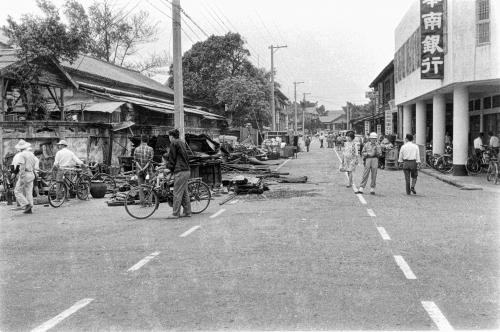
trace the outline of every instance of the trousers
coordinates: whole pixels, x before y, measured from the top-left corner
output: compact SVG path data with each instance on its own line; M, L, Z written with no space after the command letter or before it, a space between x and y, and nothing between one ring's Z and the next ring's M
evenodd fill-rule
M378 158L374 157L369 157L365 159L365 166L360 187L364 188L368 182L368 178L371 171L371 188L375 188L376 186L376 181L378 166Z
M190 170L186 171L181 171L174 174L173 203L173 215L179 216L181 211L181 205L184 210L184 214L191 214L191 206L189 194L188 189L188 181L190 177Z
M24 181L19 177L16 183L14 191L15 196L17 201L21 207L26 207L27 205L34 206L33 197L33 185L35 177L34 172L26 172L25 175Z
M415 186L417 179L418 175L418 171L417 164L415 160L404 160L403 163L403 170L405 177L406 193L410 195L410 189ZM411 184L410 181L410 177L411 179Z

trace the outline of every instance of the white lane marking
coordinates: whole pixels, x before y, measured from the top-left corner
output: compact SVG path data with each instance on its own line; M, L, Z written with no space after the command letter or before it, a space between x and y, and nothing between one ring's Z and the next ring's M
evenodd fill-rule
M442 313L435 303L431 301L421 301L422 305L429 315L440 331L450 331L454 329Z
M379 232L383 240L391 240L390 237L386 231L384 227L377 227L377 229Z
M228 204L234 204L238 202L240 200L237 199L232 201Z
M71 307L61 313L53 318L49 320L37 327L30 331L33 332L44 332L52 328L68 317L74 313L87 305L95 299L90 298L86 298L77 302Z
M275 171L277 171L289 161L292 159L288 159L286 160L282 163L282 164L277 167Z
M128 272L133 271L135 271L139 269L146 264L155 257L159 255L161 253L159 252L154 252L143 259L141 260L137 263L127 270Z
M267 200L268 200L267 196L265 194L261 194L261 196L265 198Z
M181 237L185 237L187 236L196 230L200 228L199 224L198 226L195 226L188 230L179 236Z
M367 209L367 211L371 218L372 217L376 217L375 213L374 213L373 209Z
M225 210L226 209L221 209L215 213L208 218L212 218L211 219L216 217L223 213Z
M403 272L407 279L417 279L413 272L412 271L409 266L403 258L402 256L398 255L394 255L394 258L397 264Z
M336 155L339 160L340 162L341 160L341 159L339 155L336 150L335 148L334 151Z
M365 205L367 204L367 203L362 194L356 194L356 195L361 203Z

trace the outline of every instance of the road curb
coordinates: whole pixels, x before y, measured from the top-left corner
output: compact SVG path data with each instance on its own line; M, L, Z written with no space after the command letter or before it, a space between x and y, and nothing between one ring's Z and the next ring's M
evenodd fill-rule
M453 179L448 178L447 176L428 169L421 169L420 172L433 177L446 183L457 187L461 189L462 190L482 190L484 189L480 186L464 183L460 181Z

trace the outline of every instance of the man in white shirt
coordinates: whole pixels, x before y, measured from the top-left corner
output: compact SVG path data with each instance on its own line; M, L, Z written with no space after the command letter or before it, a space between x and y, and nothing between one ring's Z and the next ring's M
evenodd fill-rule
M59 151L56 152L53 169L57 169L56 180L62 182L64 173L67 172L67 168L73 168L78 165L83 165L83 161L78 158L74 153L67 148L68 144L65 140L60 140L57 144Z
M24 140L20 140L18 144L14 147L19 150L20 150L18 162L20 167L18 175L18 179L14 191L16 199L24 213L32 213L32 209L34 204L33 199L33 182L35 178L34 172L37 159L32 152L27 149L32 145Z
M484 133L480 132L478 135L478 136L473 142L476 155L480 158L481 156L481 154L484 149L483 145L483 141Z
M418 165L421 163L419 149L417 145L413 143L413 134L406 134L405 144L400 149L398 162L403 164L403 169L405 176L406 187L406 191L407 195L416 194L415 187L418 175ZM411 186L410 183L410 176L411 178Z
M490 137L489 145L493 150L495 155L498 154L499 150L499 140L497 136L496 137L492 131L491 131L487 133Z

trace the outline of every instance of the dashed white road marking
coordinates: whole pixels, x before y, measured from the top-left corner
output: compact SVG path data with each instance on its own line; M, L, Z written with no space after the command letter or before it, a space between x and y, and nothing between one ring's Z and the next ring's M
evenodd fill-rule
M239 201L237 198L236 200L232 200L229 204L234 204L238 202Z
M195 226L191 228L179 236L181 237L185 237L187 236L196 230L200 228L200 226L199 225Z
M224 212L225 211L226 211L225 209L221 209L209 217L210 218L212 219L218 216Z
M417 279L413 272L412 271L409 266L403 258L402 256L398 255L394 255L394 258L397 264L403 272L406 278L409 279Z
M431 301L421 301L422 305L429 315L440 331L450 331L454 329L442 313L435 303Z
M362 194L356 194L356 195L361 203L365 205L367 204L367 203Z
M384 227L377 227L377 229L381 236L383 240L391 240L390 237L386 231Z
M277 171L289 161L292 159L288 159L286 160L280 165L276 168L276 172Z
M30 331L33 332L44 332L52 328L71 315L77 311L91 303L94 299L90 298L86 298L77 302L71 307L67 309L58 315Z
M373 209L367 209L367 213L371 216L369 217L376 217L375 213L374 213Z
M155 257L159 255L161 253L157 251L149 255L143 259L141 260L126 271L132 272L130 271L135 271L139 269L146 264Z

